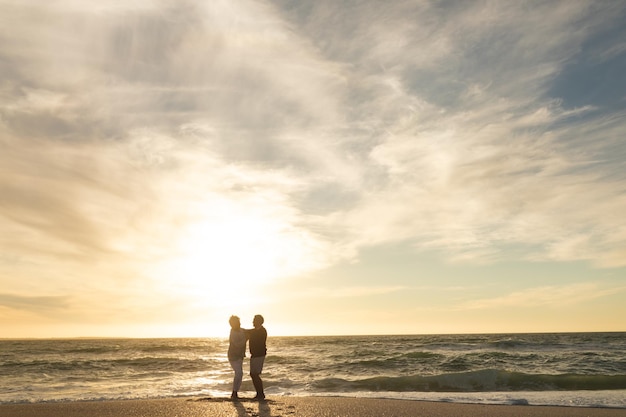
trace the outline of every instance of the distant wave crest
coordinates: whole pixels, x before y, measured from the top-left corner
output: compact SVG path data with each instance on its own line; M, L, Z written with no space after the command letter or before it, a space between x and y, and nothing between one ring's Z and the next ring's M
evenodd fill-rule
M490 369L476 371L428 376L375 377L356 380L347 380L339 378L327 378L314 382L316 388L326 391L380 391L405 392L409 391L422 392L470 392L493 391L538 391L561 390L609 390L626 389L626 375L595 375L563 374L559 375L531 374Z

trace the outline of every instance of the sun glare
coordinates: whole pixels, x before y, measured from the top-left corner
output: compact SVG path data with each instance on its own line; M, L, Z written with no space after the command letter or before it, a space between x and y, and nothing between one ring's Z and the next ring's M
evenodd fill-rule
M298 230L282 219L252 212L234 212L218 217L206 218L199 222L189 224L182 234L176 249L176 253L161 270L162 279L166 281L170 291L180 294L191 303L206 306L208 302L212 308L230 311L238 311L253 306L259 291L264 285L312 268L317 264L316 243L309 235Z

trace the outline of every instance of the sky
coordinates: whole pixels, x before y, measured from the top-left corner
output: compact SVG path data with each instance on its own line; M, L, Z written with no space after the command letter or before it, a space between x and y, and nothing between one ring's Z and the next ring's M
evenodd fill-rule
M236 313L249 328L254 314L264 314L269 335L312 335L626 331L626 3L622 1L539 1L315 0L134 0L0 0L0 338L227 336L229 315Z

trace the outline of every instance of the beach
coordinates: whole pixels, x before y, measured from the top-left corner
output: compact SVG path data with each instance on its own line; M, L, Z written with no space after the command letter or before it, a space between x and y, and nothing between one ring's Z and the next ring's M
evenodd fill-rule
M513 405L488 405L364 398L328 397L277 397L261 402L243 399L237 402L233 402L226 398L209 397L164 399L109 401L85 401L0 405L0 416L5 417L195 417L201 416L222 417L335 417L345 416L374 417L388 416L405 417L425 416L434 417L519 417L523 416L532 417L611 417L626 416L626 410L622 409Z

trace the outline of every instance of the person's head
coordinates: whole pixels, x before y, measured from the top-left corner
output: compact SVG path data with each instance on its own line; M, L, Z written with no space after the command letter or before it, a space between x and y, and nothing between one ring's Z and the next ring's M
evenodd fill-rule
M259 315L255 315L253 320L253 324L255 328L261 327L263 325L264 321L264 320L263 316Z
M235 329L239 329L241 326L240 322L240 318L238 316L232 315L229 320L229 325L230 323L231 328Z

